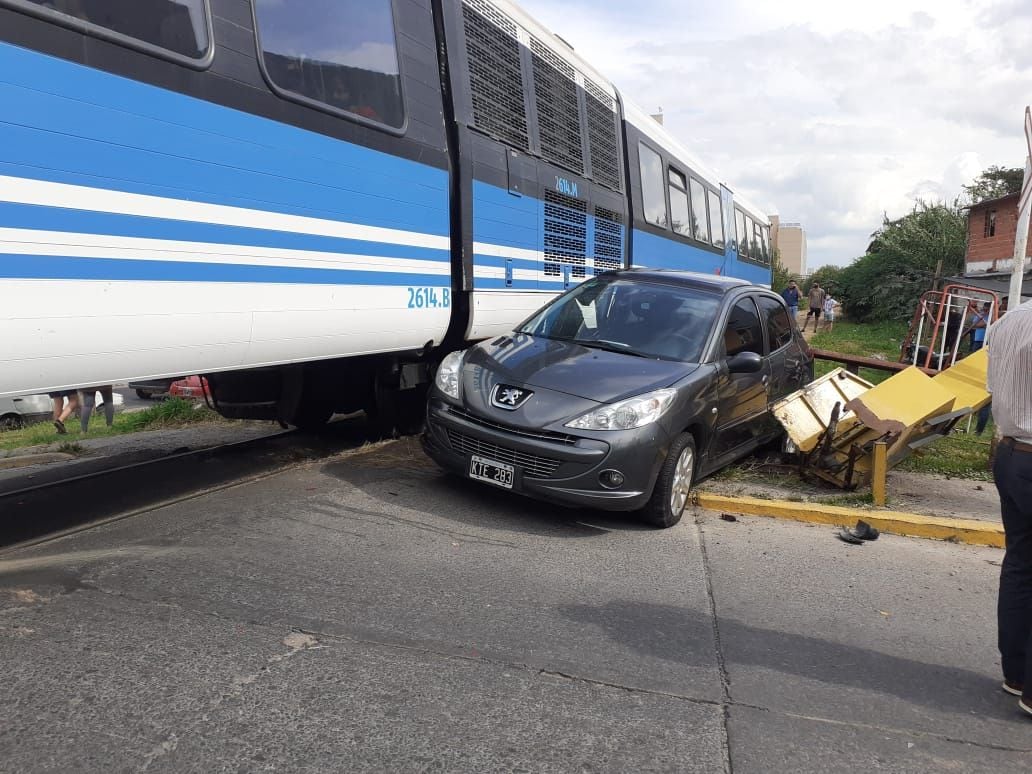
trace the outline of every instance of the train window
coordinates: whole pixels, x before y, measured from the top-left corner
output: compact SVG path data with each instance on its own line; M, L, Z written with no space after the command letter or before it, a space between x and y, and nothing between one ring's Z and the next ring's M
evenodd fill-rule
M291 98L399 129L405 123L391 0L255 0L256 25L265 73L274 88Z
M671 224L674 231L688 237L692 237L692 227L685 176L670 168L668 172L671 215Z
M694 238L703 242L710 242L710 230L707 218L706 199L706 190L697 179L691 178L690 183Z
M110 37L118 42L142 43L146 49L154 49L198 61L208 58L211 46L206 0L4 0L7 4L99 37Z
M736 249L739 255L743 257L748 257L748 241L746 236L745 217L743 212L739 209L735 207L736 243Z
M721 199L717 193L710 191L708 194L712 242L716 247L723 248L725 243L725 239Z
M668 225L666 201L663 179L663 165L660 155L644 144L639 142L639 158L643 205L643 214L646 221L665 229Z
M769 248L769 230L767 226L763 225L758 225L760 243L762 260L764 264L770 264L771 258Z
M746 216L746 233L747 249L746 254L750 259L759 260L760 256L760 252L757 231L755 222L751 217Z

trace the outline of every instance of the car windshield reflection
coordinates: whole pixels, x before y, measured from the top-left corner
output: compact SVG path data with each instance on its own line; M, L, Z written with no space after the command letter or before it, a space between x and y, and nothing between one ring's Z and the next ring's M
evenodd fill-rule
M689 287L598 278L589 281L544 309L519 328L518 332L629 355L685 362L698 362L712 325L720 299L714 294Z

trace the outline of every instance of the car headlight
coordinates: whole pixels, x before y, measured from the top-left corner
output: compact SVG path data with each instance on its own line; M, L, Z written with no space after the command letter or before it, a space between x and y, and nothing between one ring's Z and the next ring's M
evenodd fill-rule
M661 389L649 393L595 409L569 422L564 426L576 429L599 430L623 430L641 427L659 419L671 404L676 393L674 389Z
M460 397L460 377L462 360L465 350L450 353L442 360L436 372L435 379L435 384L439 390L447 396L458 401Z

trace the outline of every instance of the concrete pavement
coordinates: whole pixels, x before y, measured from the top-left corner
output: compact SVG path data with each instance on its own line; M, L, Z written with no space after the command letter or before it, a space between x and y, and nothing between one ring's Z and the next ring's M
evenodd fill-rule
M838 542L829 528L746 517L729 523L706 511L665 532L647 529L627 518L555 508L440 474L409 440L376 447L0 557L0 656L5 666L5 690L0 693L0 769L7 771L733 771L997 771L1025 766L1032 751L1032 723L1017 714L1015 701L1000 692L994 614L999 550L887 536L861 548Z

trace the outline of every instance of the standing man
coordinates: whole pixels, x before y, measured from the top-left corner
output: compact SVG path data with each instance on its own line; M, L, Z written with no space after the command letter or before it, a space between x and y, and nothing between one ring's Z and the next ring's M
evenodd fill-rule
M998 640L1004 677L1003 690L1019 698L1019 708L1032 716L1032 300L1011 311L989 330L988 389L992 396L992 412L1001 438L996 455L993 472L1000 498L1006 548L1001 571L998 604Z
M790 280L787 287L782 292L782 296L788 308L792 321L797 323L798 308L800 293L797 284L795 280Z
M814 333L816 333L826 293L816 281L812 285L808 295L809 307L808 313L802 330L805 331L811 317L814 319Z
M971 321L972 329L972 339L970 349L972 353L983 347L985 340L986 332L989 322L991 307L990 303L986 302L980 311L976 311L972 317Z

